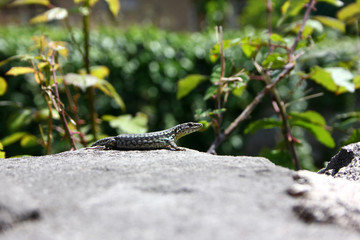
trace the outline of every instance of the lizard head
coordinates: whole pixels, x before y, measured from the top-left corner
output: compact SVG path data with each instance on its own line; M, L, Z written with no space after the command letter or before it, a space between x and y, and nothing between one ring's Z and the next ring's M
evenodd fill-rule
M188 122L189 123L184 123L176 126L174 127L176 138L175 136L175 140L177 140L182 137L189 134L197 131L201 129L204 126L200 123Z

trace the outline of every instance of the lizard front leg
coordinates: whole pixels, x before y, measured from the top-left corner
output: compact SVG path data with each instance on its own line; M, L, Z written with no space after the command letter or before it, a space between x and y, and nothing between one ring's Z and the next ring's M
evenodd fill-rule
M177 151L185 151L185 149L183 148L178 147L175 142L176 141L170 140L169 143L172 148L169 148L174 150Z

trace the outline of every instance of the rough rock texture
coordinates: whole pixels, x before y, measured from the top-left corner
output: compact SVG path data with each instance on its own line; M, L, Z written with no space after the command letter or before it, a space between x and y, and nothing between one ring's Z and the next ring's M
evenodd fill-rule
M345 178L349 180L358 181L360 180L360 143L355 143L342 147L340 151L333 157L329 163L326 168L320 170L318 173L323 174L330 175L336 178Z
M294 210L299 216L307 222L333 223L343 227L356 229L356 230L360 231L360 186L358 183L344 179L336 178L331 177L306 171L299 171L294 175L294 179L298 182L287 191L292 195L300 198L301 200L295 205Z
M276 166L265 158L220 156L215 156L191 150L181 151L156 150L152 151L103 151L91 149L83 149L73 152L66 152L50 156L9 159L0 160L1 173L5 176L7 182L5 187L1 186L0 203L7 204L13 213L24 213L36 211L40 217L36 220L29 219L25 221L10 220L12 227L0 232L0 239L44 240L53 239L74 239L78 240L105 239L158 239L207 239L245 239L250 240L271 239L359 239L359 233L352 229L343 228L336 225L314 224L307 224L299 220L291 209L300 200L287 195L286 190L293 184L292 171ZM18 204L8 203L17 199L22 199Z
M345 227L355 229L360 232L360 186L358 182L360 174L360 143L355 143L343 147L330 161L326 168L319 171L317 175L311 172L304 171L300 171L293 177L297 182L288 191L291 195L299 197L301 200L295 205L294 210L299 216L307 222L333 223Z
M0 232L12 227L16 224L26 221L34 220L38 219L40 215L38 209L39 208L38 203L31 198L22 188L10 181L11 180L0 173Z

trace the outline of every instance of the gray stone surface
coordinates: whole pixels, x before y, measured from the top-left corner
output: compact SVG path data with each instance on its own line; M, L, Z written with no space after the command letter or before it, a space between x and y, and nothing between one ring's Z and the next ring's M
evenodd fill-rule
M215 156L191 150L181 151L158 150L152 151L103 151L91 149L80 150L48 156L0 160L1 174L5 175L9 186L0 190L3 196L11 195L7 187L20 189L25 198L26 209L37 209L40 215L39 219L18 222L0 234L0 239L45 239L88 239L167 239L207 239L245 239L249 240L274 239L359 239L359 232L335 225L317 224L307 224L301 221L292 210L299 200L288 195L286 191L293 183L292 176L294 172L277 166L263 158L245 157Z
M354 229L360 232L360 186L358 182L360 181L360 143L354 143L343 147L331 160L325 168L321 170L316 174L306 171L300 171L293 176L296 182L289 190L289 194L296 196L301 200L294 206L295 213L306 222L331 223L344 227Z
M347 228L351 228L360 231L360 185L353 181L349 181L346 179L336 178L307 171L299 171L293 176L297 183L292 186L289 190L289 194L300 198L300 201L294 206L294 210L304 221L311 223L315 222L322 223L332 223Z
M325 168L320 170L318 173L332 176L335 178L344 178L355 181L360 181L360 143L355 143L342 147L341 149L331 160Z

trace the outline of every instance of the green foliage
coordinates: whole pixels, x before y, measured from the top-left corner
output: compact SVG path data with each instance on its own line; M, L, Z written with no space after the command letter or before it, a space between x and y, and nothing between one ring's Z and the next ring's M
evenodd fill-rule
M316 2L307 0L284 1L280 6L281 16L276 23L280 31L273 33L271 28L267 29L271 34L252 34L223 40L221 28L217 33L218 41L210 51L209 58L215 65L212 72L209 76L210 80L208 88L204 93L204 100L210 100L214 102L214 108L201 111L197 110L197 117L212 125L216 137L208 151L214 152L221 142L227 139L232 132L250 115L255 107L264 97L267 92L271 92L272 97L271 102L276 116L251 121L245 128L244 134L252 134L263 129L281 128L283 139L277 145L276 149L265 148L261 153L275 161L275 158L292 159L298 169L300 165L295 150L304 146L311 147L305 138L304 130L308 132L320 143L329 148L334 148L336 144L331 132L334 128L328 125L320 113L312 110L308 110L306 104L301 107L293 107L292 104L313 98L310 94L308 97L304 91L307 87L305 80L312 80L327 90L337 95L354 93L359 86L358 63L358 57L353 53L349 54L351 61L334 61L329 64L311 64L309 69L304 65L300 64L303 53L314 47L314 43L323 40L326 33L324 26L330 27L344 33L346 24L343 20L355 15L354 10L350 11L345 8L339 11L338 19L331 18L326 16L317 16L310 20L311 5ZM228 103L232 97L246 97L254 84L252 80L261 80L265 86L263 90L259 89L255 90L256 96L252 102L248 102L243 112L236 117L228 109ZM300 163L310 169L314 168L309 157L301 156L304 161ZM187 90L182 96L190 93L199 84L189 81ZM343 5L342 1L334 0L322 1L338 7ZM274 4L269 4L263 7L274 16ZM349 139L353 140L357 139L357 131L353 127ZM290 88L291 83L296 81L296 87ZM289 166L283 162L276 161L285 166ZM348 11L346 17L343 11ZM225 121L230 125L224 126ZM276 1L269 1L266 3L273 3ZM303 17L300 21L297 16ZM292 37L287 34L297 35ZM241 55L237 49L241 49ZM326 59L325 53L322 58ZM293 71L296 66L297 72Z
M185 96L189 94L192 90L196 88L202 81L206 80L206 77L203 76L198 74L192 74L194 75L189 75L186 77L182 79L180 79L178 83L177 98L180 99Z
M0 159L3 158L5 158L5 154L3 146L3 145L0 141Z

